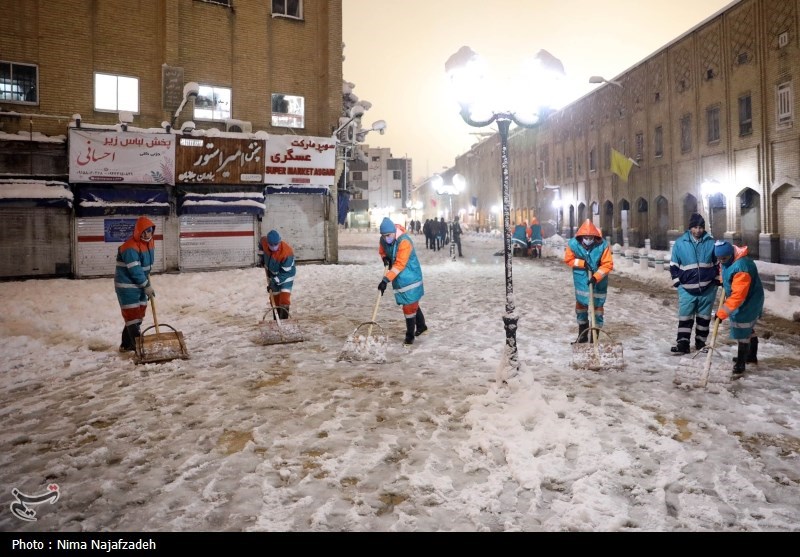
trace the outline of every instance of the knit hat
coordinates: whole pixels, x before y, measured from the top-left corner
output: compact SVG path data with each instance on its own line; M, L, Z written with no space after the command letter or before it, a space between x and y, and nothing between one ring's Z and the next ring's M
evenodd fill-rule
M714 251L715 255L718 259L724 257L732 257L734 252L733 247L730 243L726 241L719 240L715 242Z
M395 233L396 229L394 223L386 216L382 221L379 229L381 234L386 234Z
M705 221L703 217L698 213L694 213L690 216L688 228L691 228L699 226L705 228Z
M268 233L267 238L267 242L271 245L277 245L281 240L281 238L279 234L276 230L272 230Z

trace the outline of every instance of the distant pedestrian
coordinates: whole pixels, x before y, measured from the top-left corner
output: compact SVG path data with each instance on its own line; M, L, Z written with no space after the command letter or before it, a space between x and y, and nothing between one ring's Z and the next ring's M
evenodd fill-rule
M154 237L155 225L147 216L140 216L137 220L131 235L117 250L114 286L124 323L119 350L123 352L136 350L136 340L141 334L141 324L145 316L149 298L156 296L149 278L155 258L155 242Z
M746 371L746 362L757 364L758 340L755 330L755 326L763 311L764 301L764 291L756 265L748 255L748 246L738 247L724 241L717 241L713 250L722 268L722 281L726 296L725 302L716 315L721 320L730 319L730 338L737 341L737 355L734 359L733 376L740 376Z
M604 321L604 306L606 299L608 287L608 276L613 269L613 259L611 249L608 242L604 240L600 231L588 218L578 230L576 236L570 239L565 250L564 262L572 268L576 302L575 307L576 317L579 329L577 342L583 343L591 341L591 335L589 331L590 324L588 311L589 297L589 285L593 285L593 302L595 314L595 324L596 328L602 328Z
M287 320L290 316L291 295L296 273L296 268L293 250L287 242L283 241L276 230L272 230L265 236L261 237L259 244L259 266L265 267L268 281L268 292L273 295L274 302L279 318Z
M705 229L705 222L701 214L695 213L690 216L688 228L674 243L671 254L670 271L674 286L678 291L678 322L676 346L671 347L671 352L678 355L690 353L690 343L693 325L695 330L695 347L699 350L706 346L714 303L720 279L716 256L714 254L714 239Z
M533 217L531 221L530 230L530 240L529 244L532 258L541 258L543 241L542 234L542 229L537 218Z
M462 230L459 223L459 217L455 216L452 226L452 230L451 232L453 241L456 245L458 250L458 256L463 258L461 242L461 238Z
M387 216L380 224L379 254L386 265L383 278L377 287L382 296L385 291L387 284L391 283L394 291L396 303L401 305L406 324L405 346L413 344L415 337L423 334L428 330L419 302L424 294L423 278L420 264L416 254L412 239L401 226L394 224Z

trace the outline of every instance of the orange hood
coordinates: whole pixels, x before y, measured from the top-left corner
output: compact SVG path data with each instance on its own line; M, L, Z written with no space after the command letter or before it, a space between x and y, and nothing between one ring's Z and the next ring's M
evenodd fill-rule
M600 230L591 222L588 218L580 227L577 232L575 236L593 236L602 239L602 234Z

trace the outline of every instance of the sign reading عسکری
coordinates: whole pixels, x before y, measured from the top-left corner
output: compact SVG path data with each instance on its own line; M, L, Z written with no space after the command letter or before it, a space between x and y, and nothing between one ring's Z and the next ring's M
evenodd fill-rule
M176 184L264 184L264 166L265 140L215 137L183 137L178 140L176 151Z
M69 182L82 183L114 182L145 184L163 184L174 185L175 151L176 137L172 134L94 131L86 129L69 129Z
M335 164L336 142L330 138L318 137L285 135L277 136L271 135L268 141L265 156L265 165L266 183L270 184L293 185L310 185L333 186L335 174Z

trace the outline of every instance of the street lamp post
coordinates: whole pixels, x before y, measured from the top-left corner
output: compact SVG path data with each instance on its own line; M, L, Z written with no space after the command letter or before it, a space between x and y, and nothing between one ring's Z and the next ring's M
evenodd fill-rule
M540 111L547 103L539 103L530 110L510 108L515 104L516 99L502 99L502 103L508 103L506 110L497 111L492 108L498 100L484 95L483 71L481 60L471 48L464 46L447 60L444 68L456 90L462 120L472 127L484 127L496 122L501 140L501 176L503 216L505 280L506 301L503 319L506 339L506 364L509 371L516 372L519 368L516 334L518 323L513 294L509 178L509 160L508 137L511 123L528 128L536 125L540 117ZM540 50L534 58L535 70L545 70L563 75L564 71L561 62L545 50ZM503 88L507 93L518 94L529 99L535 94L542 92L541 82L533 79L515 87ZM521 75L527 79L534 75Z

